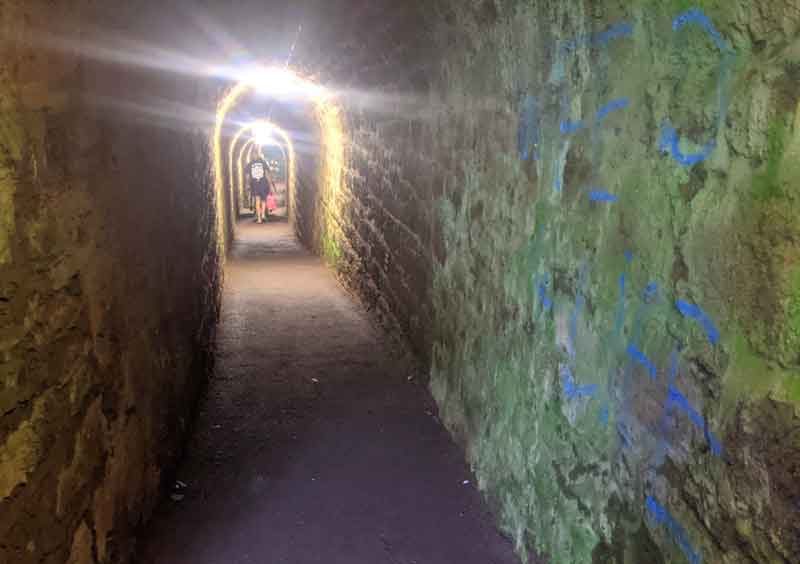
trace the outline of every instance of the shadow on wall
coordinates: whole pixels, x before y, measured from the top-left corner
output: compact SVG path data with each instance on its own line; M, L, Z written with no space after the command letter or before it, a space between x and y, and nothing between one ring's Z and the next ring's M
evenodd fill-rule
M219 294L219 257L215 244L213 196L208 141L199 131L201 125L177 129L155 120L94 104L95 100L179 100L185 104L211 105L213 93L193 80L94 63L70 51L44 51L39 44L7 43L5 38L48 29L53 20L68 28L76 3L3 3L3 40L0 62L0 199L2 203L0 275L0 562L24 564L46 562L122 562L130 558L133 531L153 510L161 483L180 454L192 411L209 367ZM82 37L84 22L63 32L70 37ZM138 20L121 5L118 12L134 26Z

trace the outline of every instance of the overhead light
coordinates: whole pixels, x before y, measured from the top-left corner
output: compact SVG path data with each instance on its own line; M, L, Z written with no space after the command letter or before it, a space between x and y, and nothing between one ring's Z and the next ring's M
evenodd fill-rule
M256 144L260 145L260 146L276 144L276 142L272 134L273 133L272 128L269 124L263 123L258 123L253 126L253 134Z
M281 97L317 99L324 96L326 92L324 88L300 76L288 69L279 67L252 67L246 71L245 81L251 85L261 94Z

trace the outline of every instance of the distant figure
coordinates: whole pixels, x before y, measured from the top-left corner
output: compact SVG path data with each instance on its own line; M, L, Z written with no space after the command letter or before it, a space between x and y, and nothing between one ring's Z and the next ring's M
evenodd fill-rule
M266 201L268 196L271 192L271 183L267 175L267 165L265 161L259 158L249 163L248 168L249 172L250 188L255 200L256 223L263 223L265 219L266 209Z

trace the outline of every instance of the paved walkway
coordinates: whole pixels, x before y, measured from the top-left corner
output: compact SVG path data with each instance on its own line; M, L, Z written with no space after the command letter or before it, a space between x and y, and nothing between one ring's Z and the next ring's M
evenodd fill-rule
M248 221L239 224L239 237L227 266L216 370L179 478L188 485L183 500L165 500L143 542L139 564L518 564L508 541L499 535L459 451L435 417L435 405L409 364L395 356L379 331L375 330L359 305L344 292L320 260L300 248L286 222L259 226Z

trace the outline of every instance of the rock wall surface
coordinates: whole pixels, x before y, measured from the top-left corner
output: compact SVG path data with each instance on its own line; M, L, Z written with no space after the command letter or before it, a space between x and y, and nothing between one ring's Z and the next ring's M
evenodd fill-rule
M337 252L327 254L347 282L404 326L416 348L431 359L432 388L447 426L464 443L479 480L524 559L536 551L556 562L796 562L800 549L800 168L800 7L793 1L652 0L583 2L551 0L460 2L433 2L428 13L439 50L431 62L432 92L389 115L350 114L345 205L337 207L337 229L321 229Z
M72 563L126 562L133 548L132 533L153 509L162 479L178 455L194 401L201 388L216 311L219 270L214 228L207 125L181 126L180 111L160 115L129 111L134 101L171 99L189 103L204 94L190 81L97 62L82 49L92 43L57 43L60 49L43 49L50 39L80 37L102 19L94 2L4 2L0 2L0 385L0 563ZM140 15L134 4L113 8L127 33Z

